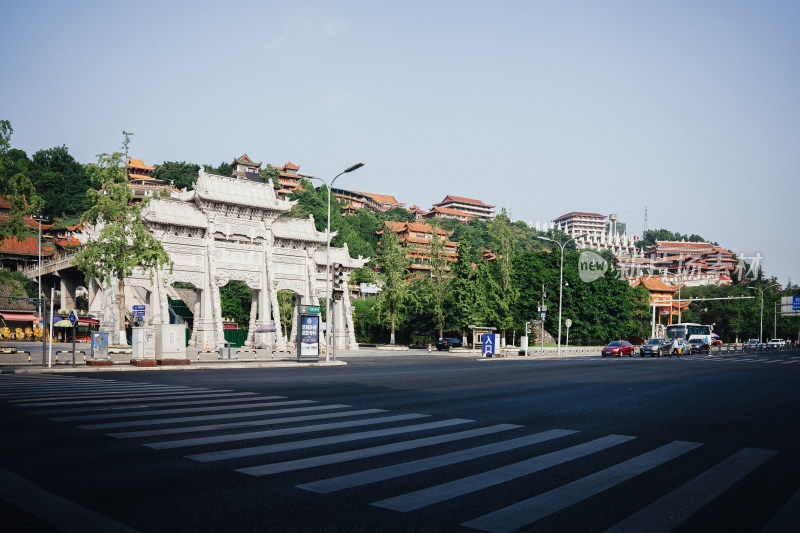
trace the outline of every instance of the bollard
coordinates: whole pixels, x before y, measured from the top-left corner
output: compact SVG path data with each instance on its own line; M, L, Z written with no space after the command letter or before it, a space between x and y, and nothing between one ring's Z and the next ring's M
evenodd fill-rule
M427 349L428 347L428 349L429 354L432 350L431 345L429 342Z

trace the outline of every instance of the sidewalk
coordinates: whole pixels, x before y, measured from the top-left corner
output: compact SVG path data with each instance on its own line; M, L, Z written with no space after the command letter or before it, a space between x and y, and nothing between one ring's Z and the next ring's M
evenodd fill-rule
M114 353L109 356L111 366L92 366L86 363L91 360L90 347L88 343L76 343L73 367L72 343L53 343L49 367L42 363L48 359L42 357L42 344L19 342L20 343L2 342L0 346L0 374L31 373L92 372L117 371L148 371L261 367L290 368L317 366L337 366L346 365L345 361L326 361L323 353L317 362L298 362L295 352L240 348L234 359L222 359L218 351L207 351L196 348L187 348L185 355L190 364L171 364L148 367L135 366L131 364L131 355L127 353ZM17 353L5 353L15 349Z

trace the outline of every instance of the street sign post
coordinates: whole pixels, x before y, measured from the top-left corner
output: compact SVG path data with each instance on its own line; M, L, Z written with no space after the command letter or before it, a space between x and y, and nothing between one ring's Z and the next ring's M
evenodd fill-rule
M484 334L482 337L482 354L486 357L492 357L495 353L495 335L490 333L491 334Z
M572 320L568 318L568 319L565 320L565 325L567 330L566 335L566 346L568 349L569 343L569 330L572 324Z
M72 326L72 366L75 367L75 357L76 347L75 349L76 326L78 322L78 317L76 311L72 310L69 315L69 320Z

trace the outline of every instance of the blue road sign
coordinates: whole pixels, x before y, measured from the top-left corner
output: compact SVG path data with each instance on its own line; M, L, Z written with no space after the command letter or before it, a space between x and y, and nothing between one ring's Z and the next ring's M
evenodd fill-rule
M70 312L69 316L69 320L72 326L76 326L78 319L77 313L74 310Z
M794 296L793 299L792 306L792 310L795 311L800 311L800 296Z
M482 354L485 356L491 356L495 354L495 338L494 334L487 333L483 335L482 340Z
M540 313L540 317L543 321L545 319L546 315L546 311L541 311Z
M144 305L133 305L132 307L133 311L132 313L134 317L144 317L146 312L146 306Z

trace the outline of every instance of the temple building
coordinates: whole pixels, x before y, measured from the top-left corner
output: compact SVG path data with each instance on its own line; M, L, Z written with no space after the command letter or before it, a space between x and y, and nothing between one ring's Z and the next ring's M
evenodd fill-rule
M288 162L282 166L277 168L279 172L278 183L278 189L277 193L279 198L286 199L297 190L302 188L300 182L303 176L298 173L300 167L290 162Z
M41 223L36 220L26 217L24 221L29 230L30 234L21 240L14 237L9 237L0 241L0 267L12 271L22 271L38 265L39 259L39 234L41 230L42 238L41 253L43 261L56 257L56 248L47 233L53 228L52 224ZM6 201L0 201L0 212L6 207L5 213L10 212L10 204ZM8 218L9 214L0 214L0 221Z
M262 182L259 172L262 162L254 163L247 154L244 154L238 158L235 158L231 164L232 176L241 179L246 179L251 181Z
M144 198L163 195L169 196L179 191L173 186L153 177L155 168L145 164L142 159L132 158L128 160L127 170L128 184L133 194L133 202L141 202Z
M671 325L673 322L673 317L676 317L675 323L680 323L680 314L687 309L691 302L688 300L680 300L676 297L676 293L679 293L681 286L668 284L660 279L649 276L639 276L630 285L635 288L641 286L645 287L648 291L650 295L649 302L653 316L653 321L654 325L661 325L661 317L666 316L666 325Z
M344 202L350 210L355 209L367 208L374 212L384 212L394 208L403 208L405 203L398 202L394 196L368 192L363 192L341 189L335 187L331 189L335 197Z
M460 212L462 217L479 218L487 221L492 220L495 216L494 210L495 206L486 204L482 201L453 195L448 195L440 202L433 205L433 208L444 208Z
M423 215L423 219L440 218L445 218L454 219L466 223L476 218L476 215L471 214L457 209L453 209L434 205L431 210Z
M390 231L396 234L400 245L405 249L405 254L410 263L408 268L411 276L430 276L430 251L431 241L434 237L434 226L426 223L414 222L402 222L386 221L384 227L376 233L380 236L386 231ZM436 234L441 241L442 251L448 262L456 261L457 257L457 243L447 240L453 232L439 228L435 228Z

